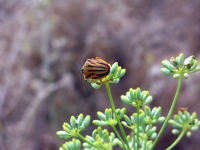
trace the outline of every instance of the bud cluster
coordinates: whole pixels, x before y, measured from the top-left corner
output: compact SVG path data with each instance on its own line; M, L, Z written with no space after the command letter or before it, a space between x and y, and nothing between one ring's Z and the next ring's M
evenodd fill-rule
M110 109L106 109L105 112L106 113L98 112L97 113L97 114L100 119L101 120L94 120L93 123L98 126L104 126L109 125L113 126L117 124L117 121L111 108ZM123 118L125 113L126 113L126 109L124 108L120 109L116 109L116 114L117 114L119 119L122 119Z
M140 141L140 147L142 147L144 149L151 149L152 145L153 142L151 141L155 139L157 135L156 130L157 129L155 125L156 123L160 123L164 122L165 118L160 116L161 114L161 108L159 107L155 107L151 110L147 105L144 110L140 109L139 114L139 119L137 113L133 113L129 118L126 114L124 117L124 120L126 121L122 121L122 124L126 127L132 130L133 134L133 135L132 139L129 140L134 141L136 141L136 135L139 135ZM133 147L137 145L131 145ZM136 142L131 142L134 143L138 143ZM136 127L139 126L139 128Z
M111 132L110 134L105 128L103 131L101 127L99 127L93 131L92 136L86 136L87 142L88 140L91 144L92 143L98 147L100 148L98 149L107 150L112 150L114 145L116 145L118 140L115 136L115 134ZM94 148L93 146L85 142L86 143L83 143L84 150L93 150Z
M73 116L72 116L70 120L70 124L69 124L65 122L63 125L63 131L58 131L56 134L61 138L67 139L71 137L77 137L80 131L81 132L83 130L89 125L90 121L90 116L87 116L84 118L83 114L80 114L77 119Z
M62 146L62 147L59 148L59 150L79 150L81 147L81 142L77 139L72 139L72 141L65 142Z
M138 88L134 90L131 87L130 90L125 94L127 95L123 95L122 94L121 99L124 103L129 104L135 107L140 107L144 105L147 105L152 102L153 99L152 96L150 96L148 91L145 91L141 92L140 88Z
M173 135L174 134L178 134L183 130L185 130L188 137L191 136L191 131L195 131L198 130L198 129L200 125L200 121L196 118L197 116L195 112L194 112L191 114L186 110L182 111L178 111L178 114L174 115L174 120L169 120L169 124L171 124L175 129L172 130Z
M198 67L198 61L193 57L195 56L191 56L187 58L184 61L184 55L181 53L178 57L174 58L173 56L170 60L171 61L166 60L162 61L162 64L164 68L161 68L161 70L164 74L169 76L173 76L173 78L179 78L180 75L184 75L182 76L187 79L189 74L196 72L200 70L200 67Z

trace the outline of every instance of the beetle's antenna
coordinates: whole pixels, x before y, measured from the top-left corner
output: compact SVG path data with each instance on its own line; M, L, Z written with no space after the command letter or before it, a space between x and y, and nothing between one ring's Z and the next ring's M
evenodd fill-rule
M77 75L76 80L82 72L81 70L80 73Z

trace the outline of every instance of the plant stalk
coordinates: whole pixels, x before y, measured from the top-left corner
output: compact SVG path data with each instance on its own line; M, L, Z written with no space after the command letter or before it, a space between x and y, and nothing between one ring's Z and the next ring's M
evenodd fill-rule
M177 102L179 96L180 90L182 84L182 80L183 76L181 73L178 81L178 84L174 98L171 106L167 116L164 123L163 124L155 140L153 144L152 150L153 150L153 149L157 143L164 131L167 125L168 121L170 118Z
M136 107L137 111L136 109L137 113L137 150L139 150L139 106Z
M130 149L127 138L126 139L126 135L121 123L116 112L116 110L112 96L110 89L109 83L107 82L106 84L105 82L106 88L108 95L111 105L112 108L114 113L119 126L121 132L124 140L128 149L129 150L130 150Z
M180 134L176 140L165 150L171 150L174 146L178 144L181 139L182 139L186 132L186 130L182 130L181 134Z

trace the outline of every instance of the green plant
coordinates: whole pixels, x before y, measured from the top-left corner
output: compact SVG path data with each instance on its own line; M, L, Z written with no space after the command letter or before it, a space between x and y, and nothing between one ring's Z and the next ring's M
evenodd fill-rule
M98 120L93 120L93 123L98 127L93 132L91 136L85 136L81 135L81 131L85 129L89 125L90 121L90 116L85 117L81 114L76 118L72 116L69 123L63 123L63 131L58 131L57 134L60 138L68 139L73 137L72 141L67 142L63 144L60 150L81 150L81 143L78 138L82 140L83 144L84 150L112 150L114 146L119 146L123 149L128 150L153 150L165 129L167 124L171 124L174 129L172 131L173 134L179 134L178 138L166 149L168 150L172 149L181 139L184 135L191 136L191 131L194 131L198 129L200 125L200 121L196 118L196 114L195 112L191 114L185 109L180 109L177 114L174 115L174 119L169 119L171 117L179 95L183 78L187 79L190 74L199 71L198 63L196 59L192 56L185 59L183 54L181 54L175 58L172 57L170 61L166 60L162 61L163 68L160 70L165 74L171 76L176 79L178 79L178 84L175 95L168 113L166 117L161 116L161 107L155 107L151 109L148 105L152 102L153 98L148 91L141 91L140 88L134 89L130 88L126 94L121 96L121 100L126 104L130 105L136 108L136 112L135 112L130 116L126 116L126 108L120 108L116 109L115 107L110 88L110 83L118 83L121 77L125 74L126 70L121 68L118 63L114 63L110 69L110 73L106 76L102 80L106 82L97 82L91 79L86 80L91 83L92 87L96 89L100 88L104 84L105 84L108 96L111 104L111 108L106 108L104 112L97 112ZM105 126L111 126L114 131L110 133L105 129L101 129ZM163 123L163 124L159 132L157 132L157 127L155 126L159 123ZM130 129L129 135L125 134L124 128ZM117 130L116 126L119 126L119 131Z

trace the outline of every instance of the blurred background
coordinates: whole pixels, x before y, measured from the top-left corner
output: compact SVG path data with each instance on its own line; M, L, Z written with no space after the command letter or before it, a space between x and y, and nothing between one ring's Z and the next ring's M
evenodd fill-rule
M161 61L183 53L188 57L193 54L200 63L200 0L164 0L0 0L0 150L57 150L65 141L56 136L56 131L61 130L63 122L68 122L72 114L76 116L82 113L85 115L90 115L93 120L97 118L96 111L103 111L110 106L104 85L98 90L93 89L90 84L85 82L82 75L78 76L87 58L100 57L111 64L118 62L120 66L127 69L127 72L118 84L111 86L112 93L117 107L127 107L127 112L130 116L135 109L122 103L120 99L120 95L125 94L131 87L135 88L139 87L143 90L149 90L154 99L150 106L161 106L163 111L162 114L166 115L174 95L177 83L177 81L160 73ZM182 89L177 106L174 113L181 107L187 107L189 112L196 112L200 118L200 105L199 100L200 94L200 72L190 75L188 80L184 80ZM200 146L199 142L200 136L200 131L193 133L191 138L185 138L173 149L180 150L198 150ZM171 134L171 127L169 126L155 149L162 150L171 144L176 137ZM83 134L90 134L95 127L91 124Z

